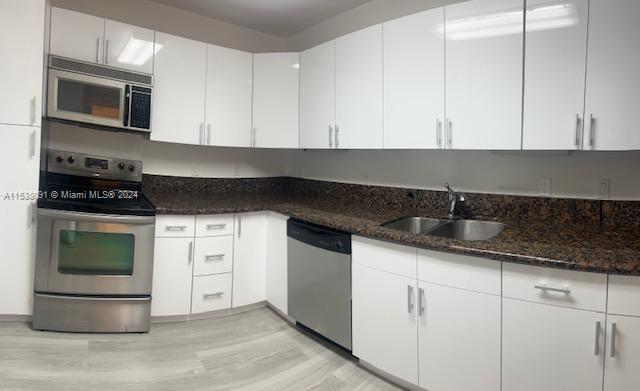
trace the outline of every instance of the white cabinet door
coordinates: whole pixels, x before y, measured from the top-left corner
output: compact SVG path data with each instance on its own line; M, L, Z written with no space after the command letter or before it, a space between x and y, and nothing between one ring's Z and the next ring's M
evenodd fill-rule
M45 0L9 0L0 2L0 52L2 56L0 63L0 84L2 88L0 95L0 123L10 124L39 126L41 120L44 29L45 17Z
M288 312L288 301L287 270L287 223L288 217L275 213L268 213L267 240L267 254L266 277L266 298L269 303L286 315Z
M206 101L206 116L207 128L204 144L209 145L236 147L251 147L253 143L252 130L252 79L253 57L251 53L212 45L208 45L207 52Z
M636 390L640 381L640 373L638 369L640 366L640 318L635 317L613 316L609 315L608 319L607 332L609 339L607 344L605 378L605 382L604 391L619 391Z
M586 48L589 11L589 0L576 0L558 5L545 0L527 0L524 103L523 148L530 150L546 150L551 149L568 150L581 148L584 105Z
M336 39L336 111L335 147L349 149L382 149L383 145L383 52L382 25L376 25Z
M154 31L110 20L105 20L105 35L104 52L105 64L112 66L129 70L151 74L153 73L154 48ZM162 48L159 44L154 50L161 50Z
M638 16L640 12L640 2L625 0L590 0L589 41L587 68L587 83L585 119L585 149L606 150L627 150L640 149L640 135L637 124L637 110L640 103L640 45L638 25ZM593 115L593 122L590 127L590 116Z
M447 146L454 149L497 150L517 150L521 148L522 93L524 10L524 0L471 0L446 7L446 76Z
M194 238L155 238L151 316L165 316L188 315L191 310L191 303L193 267Z
M603 382L604 338L605 314L508 299L503 299L503 342L502 369L504 390L533 391L601 391ZM598 321L600 326L597 330Z
M162 49L155 56L154 65L155 69L151 140L187 144L201 144L204 136L206 66L207 48L205 43L157 32L156 37L156 43L162 45Z
M444 35L438 32L444 21L444 7L431 10L401 18L384 24L384 149L435 149L444 147L443 127L445 112L444 104L445 94L445 60Z
M233 308L260 302L266 300L266 260L267 246L266 242L267 234L267 218L265 212L237 214L235 224L234 259L233 278Z
M105 19L64 9L53 7L51 11L51 20L50 53L55 55L83 61L102 64L104 61L104 33Z
M334 40L301 52L300 87L300 144L302 148L319 149L332 148L334 144L334 129L336 118L335 96L336 92L335 68L336 44Z
M299 77L300 57L299 53L265 53L254 55L253 120L255 146L261 148L299 148Z
M0 176L2 180L0 187L0 214L4 222L0 225L0 246L4 255L0 261L0 314L17 315L28 315L32 313L33 282L35 253L36 225L36 212L35 201L27 199L23 200L15 199L22 193L36 195L38 190L40 138L40 128L0 125L0 137L3 141L3 152L0 156Z
M353 263L352 268L352 322L353 354L360 359L390 374L410 383L418 384L418 353L417 308L416 304L417 284L415 279L400 276Z
M500 296L475 292L426 283L419 281L418 311L423 314L419 317L419 371L420 387L430 390L456 390L499 391L501 382L501 300Z

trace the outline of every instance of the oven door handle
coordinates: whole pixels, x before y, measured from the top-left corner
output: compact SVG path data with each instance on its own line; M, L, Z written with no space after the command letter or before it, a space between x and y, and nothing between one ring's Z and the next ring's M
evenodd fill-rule
M155 216L141 216L119 215L98 214L90 213L68 211L49 209L38 209L38 216L49 217L56 219L74 221L110 223L140 225L155 224Z
M146 302L151 301L151 297L125 297L111 296L113 297L105 296L87 296L55 295L40 293L36 292L36 295L40 297L53 298L57 298L64 297L65 300L95 301L117 301L140 302Z

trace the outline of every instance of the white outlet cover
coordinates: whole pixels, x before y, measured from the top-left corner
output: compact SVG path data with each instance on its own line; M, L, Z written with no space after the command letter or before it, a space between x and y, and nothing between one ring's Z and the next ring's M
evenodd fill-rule
M611 180L607 178L605 178L599 180L599 193L598 193L600 198L610 198L611 186Z

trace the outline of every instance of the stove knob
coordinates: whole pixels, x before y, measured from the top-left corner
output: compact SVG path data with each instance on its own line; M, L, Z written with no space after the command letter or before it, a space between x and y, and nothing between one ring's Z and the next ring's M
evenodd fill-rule
M132 172L135 170L135 166L132 164L128 166L129 171Z
M126 167L125 166L124 162L120 162L119 164L118 162L118 167L121 171L122 170Z
M56 158L56 162L61 163L64 161L64 160L62 156L57 156Z
M75 161L75 159L71 156L70 155L67 159L67 161L69 164L73 164Z

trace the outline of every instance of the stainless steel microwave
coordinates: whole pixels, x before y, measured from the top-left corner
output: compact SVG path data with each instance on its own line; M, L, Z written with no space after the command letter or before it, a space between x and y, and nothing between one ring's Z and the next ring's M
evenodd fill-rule
M48 83L47 118L52 118L113 128L125 129L134 131L151 132L151 113L153 76L118 69L54 56L49 56Z

